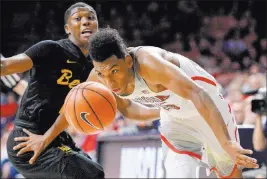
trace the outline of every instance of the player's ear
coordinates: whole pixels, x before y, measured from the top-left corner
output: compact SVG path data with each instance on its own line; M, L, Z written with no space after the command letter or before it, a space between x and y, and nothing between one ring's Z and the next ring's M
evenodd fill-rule
M70 32L68 24L65 24L64 27L66 34L68 34L69 36Z
M128 54L125 58L125 62L126 62L128 68L132 68L133 64L133 60L131 56L129 55Z

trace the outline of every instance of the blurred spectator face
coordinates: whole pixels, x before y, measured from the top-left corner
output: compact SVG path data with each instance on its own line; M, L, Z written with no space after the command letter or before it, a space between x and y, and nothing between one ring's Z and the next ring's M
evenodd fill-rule
M240 71L240 64L237 62L232 62L231 67L232 70L236 72L239 71Z
M267 49L267 39L263 39L260 41L260 45L262 50Z
M115 8L111 8L110 13L111 17L113 17L117 16L117 10Z
M148 6L147 8L149 10L147 11L154 12L158 11L159 6L157 2L151 2Z
M235 118L236 121L238 125L241 125L243 123L244 119L244 104L241 102L236 102L231 105Z
M200 44L199 45L200 49L204 49L209 48L210 44L207 39L203 38L200 39Z
M258 64L254 63L256 64L254 64L249 68L249 72L252 74L254 74L259 73L260 69Z
M256 48L250 47L248 50L251 58L254 59L256 58L257 54L256 50L254 49Z
M9 104L17 102L16 101L14 94L10 93L7 95L7 103Z
M222 67L226 67L227 68L231 65L231 61L229 57L225 57L224 59L223 57L222 66Z
M248 56L244 57L242 61L243 65L247 68L252 64L252 60L248 57L246 57Z
M176 40L180 41L181 39L181 34L180 33L176 33L175 36L175 40Z
M133 39L141 39L141 33L139 29L134 29L133 34Z
M263 65L263 66L266 70L267 66L267 57L264 55L262 55L259 60L260 64Z
M246 18L242 18L239 22L239 27L242 28L246 28L248 25L249 24L247 19Z
M211 20L210 17L207 16L203 18L203 24L204 26L208 26L209 25Z
M128 13L132 13L133 12L133 8L131 4L130 4L126 6L126 9Z

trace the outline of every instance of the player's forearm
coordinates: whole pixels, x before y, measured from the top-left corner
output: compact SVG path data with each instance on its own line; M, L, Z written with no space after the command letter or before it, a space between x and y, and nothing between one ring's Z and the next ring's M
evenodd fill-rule
M222 147L231 140L231 139L228 132L227 127L220 112L211 98L204 90L199 91L201 92L196 93L195 97L192 98L192 102L193 102L198 111L207 123L210 126L218 140L222 146Z
M62 131L66 129L69 125L66 119L64 114L60 114L55 122L50 128L44 135L46 146L48 146Z
M1 76L4 76L9 75L15 73L21 73L26 71L32 68L32 60L25 54L18 54L20 55L13 56L9 58L1 58Z
M262 122L260 116L259 116L256 121L254 130L253 135L253 144L254 148L256 151L260 151L264 150L267 146L266 147L267 143L265 142L267 142L263 132Z
M149 107L133 101L130 101L130 103L128 107L121 111L122 115L127 118L130 119L140 121L147 121L156 120L160 118L160 108L159 108L155 106L151 106Z

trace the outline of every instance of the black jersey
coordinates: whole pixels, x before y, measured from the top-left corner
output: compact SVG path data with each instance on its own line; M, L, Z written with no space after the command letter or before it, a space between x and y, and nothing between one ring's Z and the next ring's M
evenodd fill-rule
M39 42L24 52L33 60L33 67L30 71L30 79L26 90L21 100L20 106L16 116L15 125L20 127L24 127L31 130L35 131L35 133L43 134L50 128L57 118L64 103L65 98L71 88L86 80L93 67L92 63L90 61L89 57L85 57L79 48L68 39L62 39L64 40L54 41L48 40Z

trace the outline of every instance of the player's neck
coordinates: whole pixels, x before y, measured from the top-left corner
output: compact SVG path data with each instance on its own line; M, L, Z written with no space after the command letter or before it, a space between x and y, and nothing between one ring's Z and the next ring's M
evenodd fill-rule
M86 57L87 57L89 53L88 48L89 50L89 44L83 44L79 43L74 39L70 36L69 38L70 42L71 40L73 44L74 43L77 47L79 47L81 51L84 55Z
M133 69L130 69L129 72L129 82L127 86L127 91L125 95L127 96L133 93L133 92L135 88L135 75Z

